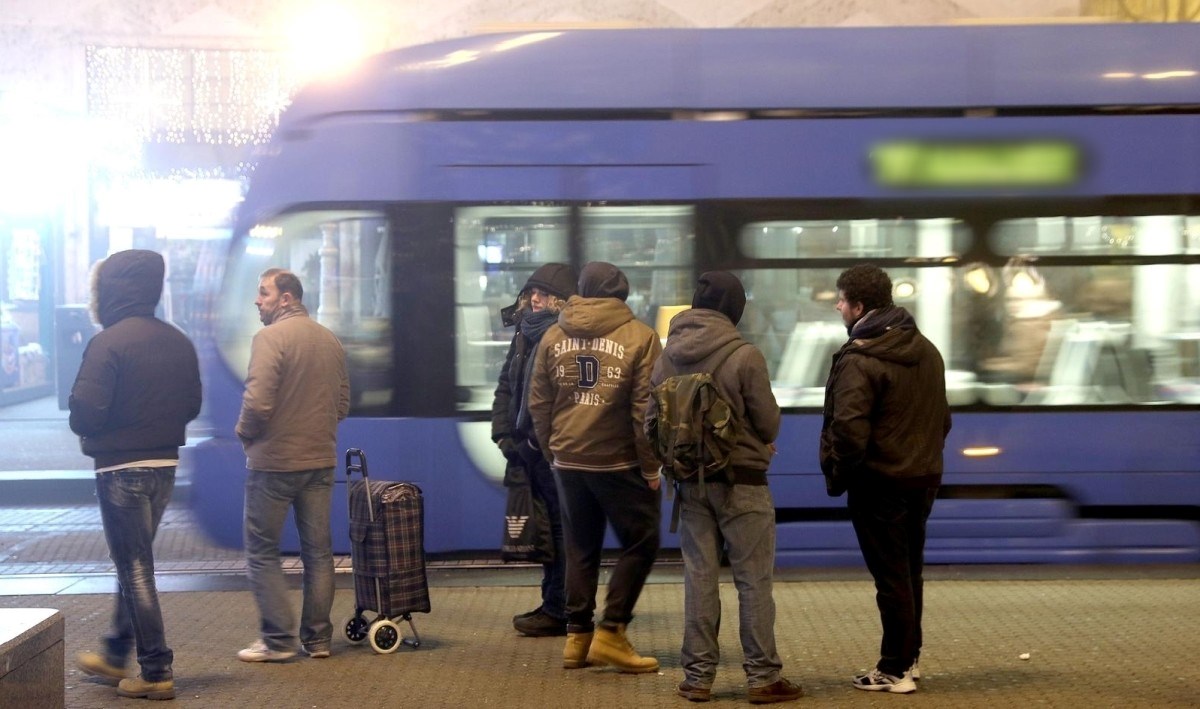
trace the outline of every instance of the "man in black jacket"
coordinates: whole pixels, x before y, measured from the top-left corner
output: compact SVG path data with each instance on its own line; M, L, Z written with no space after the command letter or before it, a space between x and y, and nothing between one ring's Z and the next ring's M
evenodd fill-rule
M920 333L910 312L892 302L892 282L885 272L874 265L858 265L844 271L837 280L837 306L851 338L835 355L827 383L820 446L820 460L830 496L848 492L848 507L866 565L874 578L883 628L880 657L874 669L853 681L858 689L899 693L915 692L919 671L917 664L922 645L923 563L926 523L942 479L944 441L952 425L945 390L944 362L937 348Z
M537 609L513 616L514 629L526 637L566 636L565 579L566 556L561 511L554 473L539 449L528 408L530 375L540 341L546 330L555 323L567 299L576 292L576 277L568 265L560 263L547 263L537 269L526 282L512 307L502 310L506 325L511 317L516 331L500 373L492 408L492 437L506 457L505 484L512 485L511 477L526 479L532 496L543 503L549 520L552 558L542 563L541 603Z
M105 534L119 582L111 633L104 639L104 651L82 653L77 657L80 670L117 685L120 696L153 699L173 699L173 652L167 645L154 577L153 540L173 489L179 449L186 442L185 426L200 413L201 387L196 350L179 329L153 316L162 292L165 267L161 255L140 249L114 253L93 271L92 316L105 328L89 342L70 396L70 428L81 437L82 452L94 459L98 497ZM136 648L141 675L131 678L126 668L130 653Z

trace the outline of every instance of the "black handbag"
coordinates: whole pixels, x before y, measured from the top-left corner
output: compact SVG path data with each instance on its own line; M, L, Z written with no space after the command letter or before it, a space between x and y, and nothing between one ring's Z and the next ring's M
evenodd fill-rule
M507 497L501 551L501 559L506 562L551 563L555 556L549 516L545 503L534 495L529 482L507 485Z

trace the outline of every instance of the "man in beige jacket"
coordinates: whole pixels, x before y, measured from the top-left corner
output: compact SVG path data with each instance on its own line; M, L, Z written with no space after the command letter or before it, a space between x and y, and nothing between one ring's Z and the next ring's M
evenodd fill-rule
M344 350L334 334L311 318L302 303L303 287L294 273L276 268L262 273L255 303L265 327L254 336L242 407L236 429L247 456L244 532L249 581L260 613L261 638L237 654L245 662L282 661L297 655L296 627L280 562L280 539L288 509L293 508L301 545L301 559L304 566L303 598L298 641L311 658L329 657L332 632L330 615L334 592L330 513L336 456L336 428L349 411L349 383Z

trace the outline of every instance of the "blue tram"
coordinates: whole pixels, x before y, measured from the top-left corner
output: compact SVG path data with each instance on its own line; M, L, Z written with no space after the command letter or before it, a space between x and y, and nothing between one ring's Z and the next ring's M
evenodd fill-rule
M511 333L499 317L533 269L546 261L610 260L629 274L633 311L664 335L670 316L688 304L697 274L715 268L732 269L747 286L749 302L740 327L765 353L786 420L770 476L778 517L780 565L837 565L860 558L841 500L826 497L816 458L820 408L830 356L847 336L834 307L836 275L864 260L888 268L902 303L944 354L955 425L946 450L945 485L929 526L928 561L935 563L1195 561L1200 558L1200 92L1200 25L1074 25L845 29L611 30L496 34L403 49L376 56L340 80L308 86L287 109L251 180L222 273L214 275L210 329L200 340L214 435L191 452L194 505L204 528L218 541L239 545L244 458L233 431L253 332L256 276L270 265L300 273L311 313L343 339L350 361L354 405L338 445L366 449L376 477L415 481L426 493L426 549L435 554L492 552L498 545L503 515L502 456L489 439L488 410Z

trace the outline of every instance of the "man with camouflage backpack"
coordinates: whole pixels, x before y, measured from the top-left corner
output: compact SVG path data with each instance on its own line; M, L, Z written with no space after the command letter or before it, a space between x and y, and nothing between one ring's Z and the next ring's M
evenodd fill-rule
M776 535L773 504L766 477L780 423L780 411L772 392L765 358L757 348L743 340L736 327L746 304L745 290L734 274L721 271L702 274L691 307L672 319L664 352L651 374L651 385L657 388L671 377L708 372L724 406L728 406L737 435L725 467L688 476L685 471L666 471L676 479L680 511L680 538L684 561L685 626L681 657L685 677L676 694L692 701L708 701L719 662L718 630L721 612L719 589L722 543L724 539L739 599L739 631L751 704L791 701L802 696L802 689L781 676L782 665L774 638L775 607L772 590ZM646 429L660 439L687 414L680 410L663 417L653 396L646 415Z

